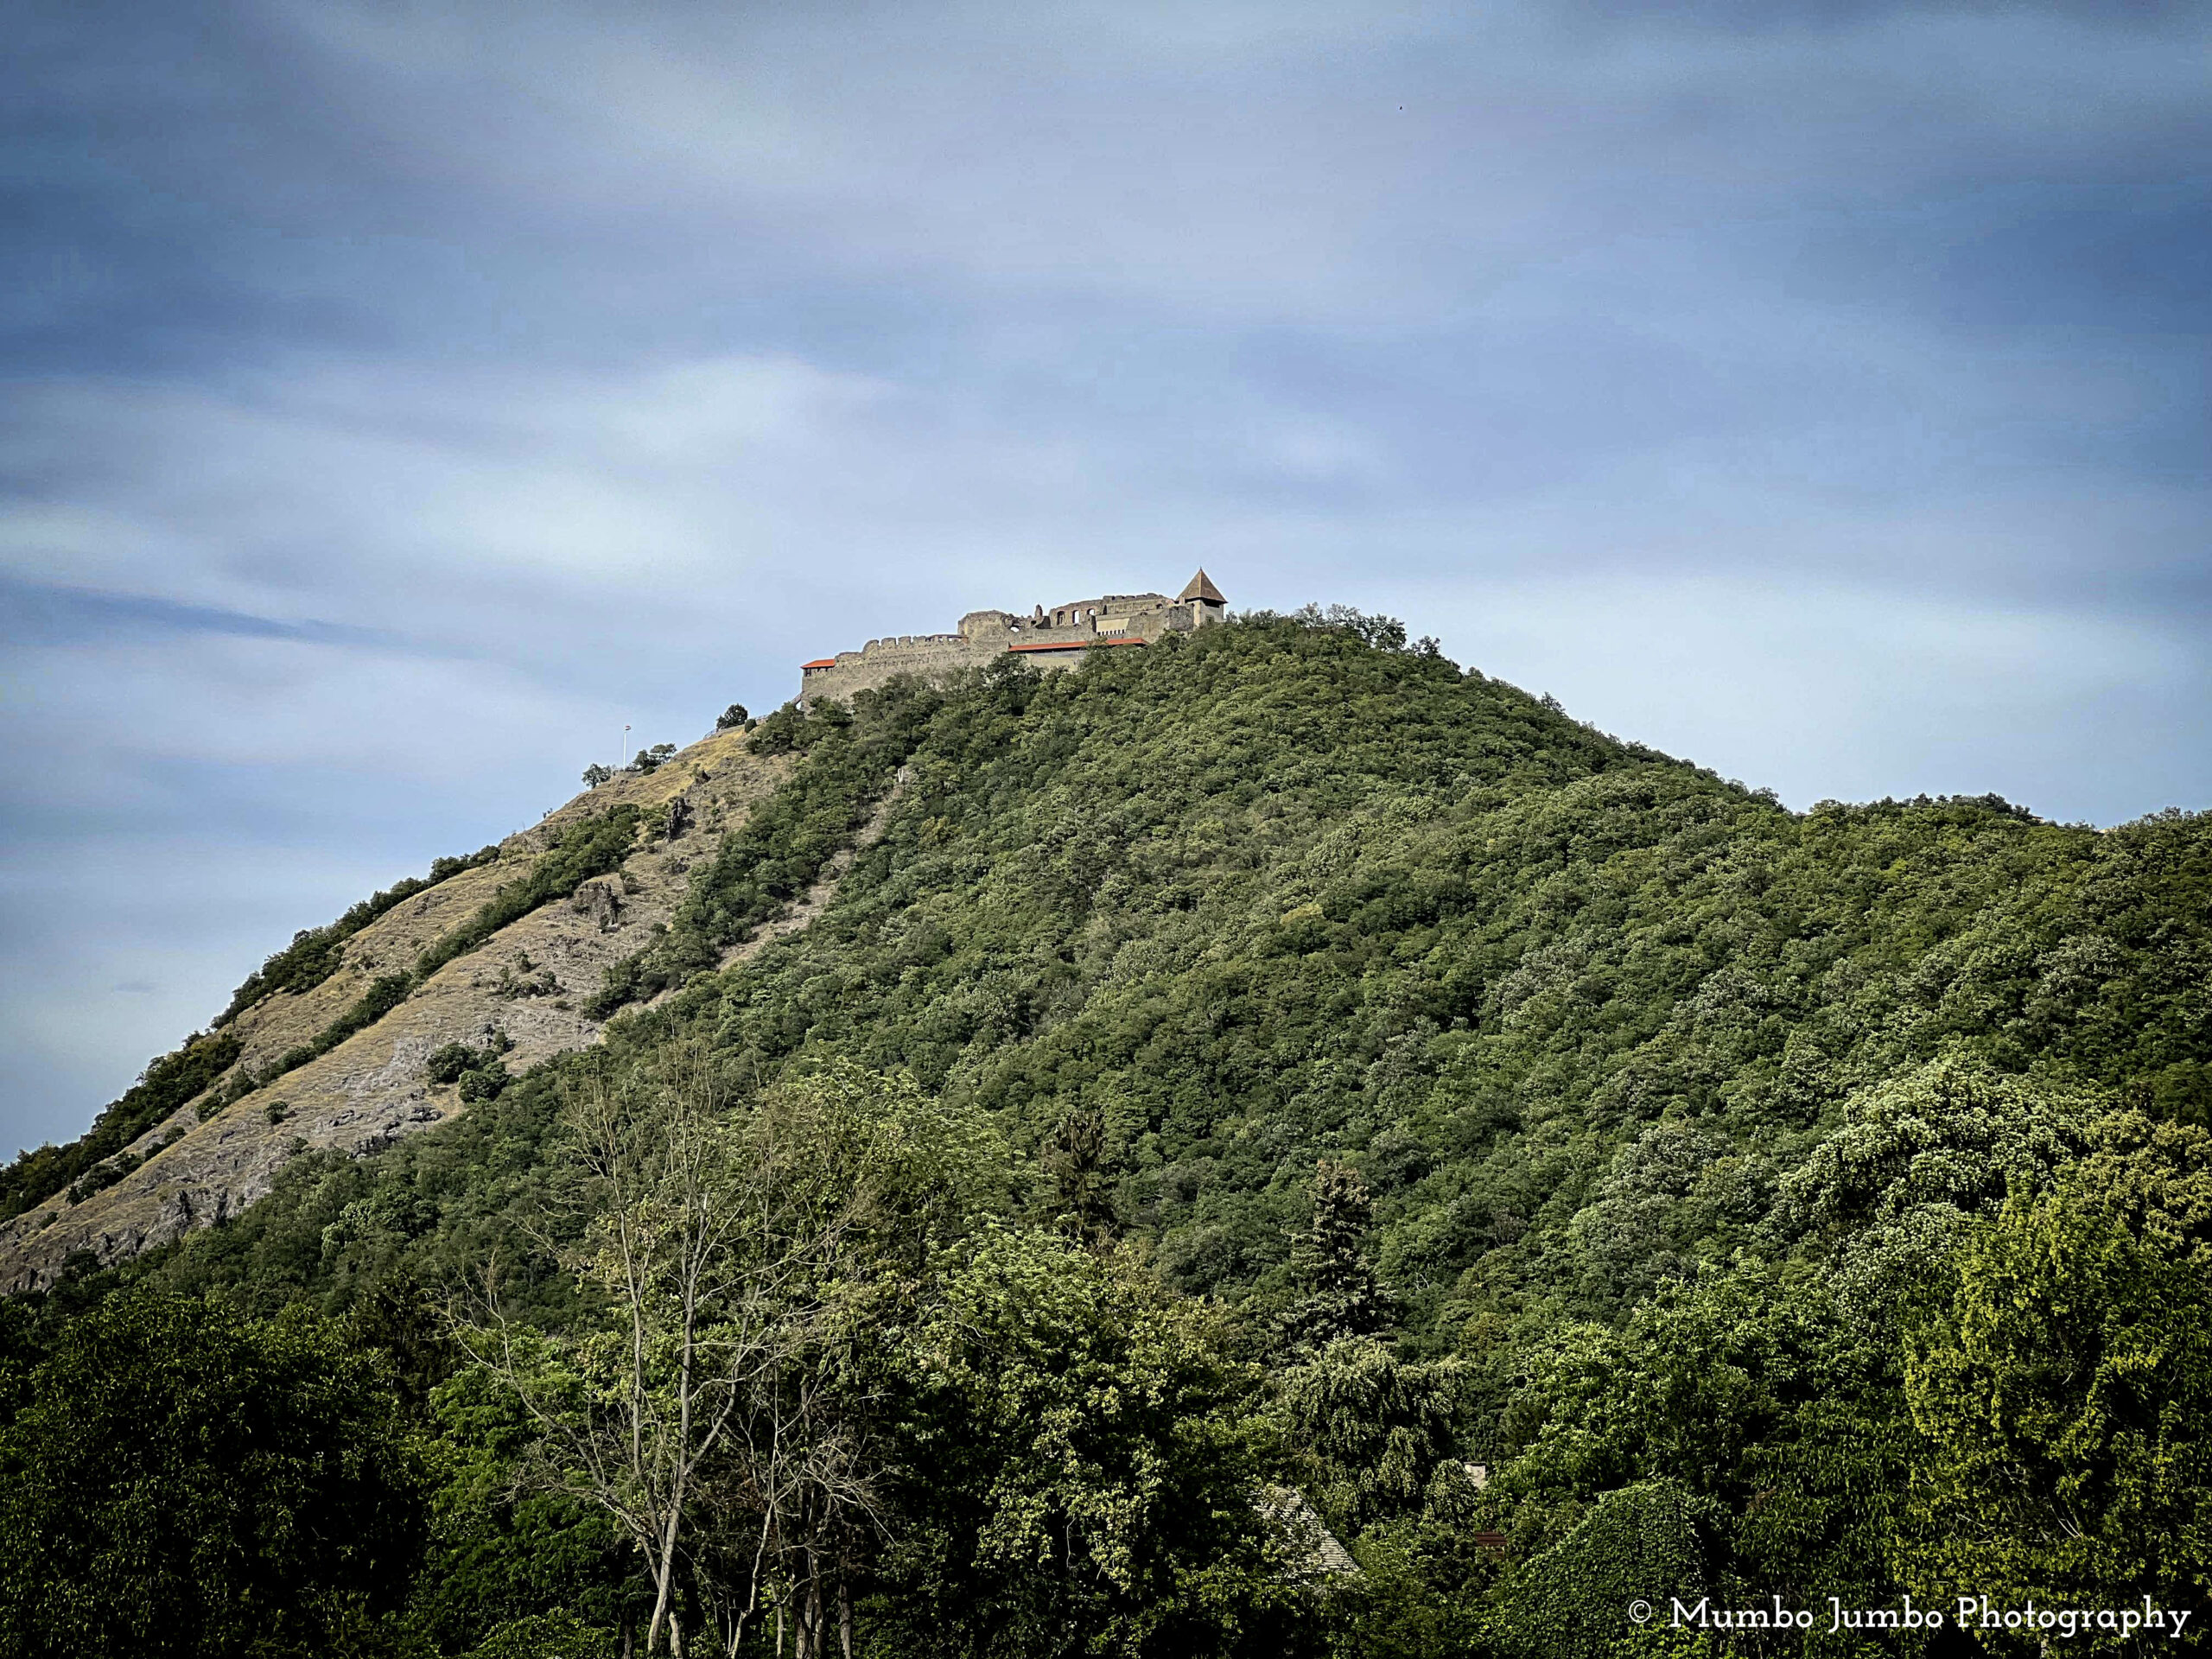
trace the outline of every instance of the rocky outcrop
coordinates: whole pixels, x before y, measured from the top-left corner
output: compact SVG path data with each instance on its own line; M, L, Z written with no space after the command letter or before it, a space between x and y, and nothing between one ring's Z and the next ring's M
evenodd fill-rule
M597 877L581 885L570 900L570 909L574 914L588 918L601 932L612 932L620 926L625 896L618 877Z

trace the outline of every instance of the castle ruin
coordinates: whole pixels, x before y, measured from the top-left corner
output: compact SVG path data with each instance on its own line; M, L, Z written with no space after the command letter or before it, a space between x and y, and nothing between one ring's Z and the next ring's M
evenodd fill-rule
M804 663L798 701L803 709L824 698L843 701L903 673L929 677L984 664L1004 653L1018 653L1042 668L1074 666L1088 649L1103 646L1144 646L1170 632L1190 632L1225 620L1227 601L1201 568L1173 601L1160 594L1111 594L1049 607L1036 606L1027 618L998 609L971 612L960 620L957 632L890 637L868 641L862 648Z

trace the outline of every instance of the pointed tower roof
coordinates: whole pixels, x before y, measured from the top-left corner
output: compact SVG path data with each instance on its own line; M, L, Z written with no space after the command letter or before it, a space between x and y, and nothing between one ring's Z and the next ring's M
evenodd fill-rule
M1185 602L1196 599L1217 604L1225 604L1225 598L1211 582L1204 569L1202 567L1178 596L1178 602Z

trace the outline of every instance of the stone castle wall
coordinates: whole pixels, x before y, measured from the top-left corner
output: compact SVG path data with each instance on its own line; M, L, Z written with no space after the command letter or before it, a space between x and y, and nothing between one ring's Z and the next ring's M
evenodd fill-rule
M1224 620L1224 604L1205 598L1170 601L1160 594L1114 594L1052 607L1036 607L1027 618L1003 611L976 611L963 618L957 632L894 636L868 641L862 648L804 664L798 700L803 709L824 699L842 701L903 674L934 678L985 664L1007 653L1018 653L1041 668L1075 667L1092 646L1141 646L1171 632L1186 632Z
M967 639L957 634L894 637L869 641L861 650L840 652L825 668L810 665L803 670L798 700L803 707L824 699L849 702L856 692L879 686L899 673L937 678L964 668L980 667L1004 653L1005 645L995 640Z

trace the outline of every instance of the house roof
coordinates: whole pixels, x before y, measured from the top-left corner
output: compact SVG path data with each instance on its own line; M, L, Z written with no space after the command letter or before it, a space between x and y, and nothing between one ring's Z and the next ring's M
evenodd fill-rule
M1211 582L1204 569L1200 568L1198 572L1178 596L1178 602L1185 602L1196 599L1218 604L1225 604L1225 598Z
M836 659L832 658L810 660L802 664L802 671L807 671L832 667L836 666Z

